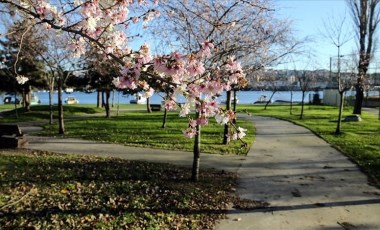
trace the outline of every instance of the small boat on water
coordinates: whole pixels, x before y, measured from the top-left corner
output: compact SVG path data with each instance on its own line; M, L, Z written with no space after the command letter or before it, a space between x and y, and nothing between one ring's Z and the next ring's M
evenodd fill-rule
M72 88L66 88L65 91L65 93L69 94L74 92L74 89Z
M263 95L262 94L258 100L253 103L255 104L264 104L268 103L267 96ZM271 103L271 101L268 102Z
M39 98L37 94L32 93L31 96L31 100L30 104L32 105L36 105L41 104L41 100Z
M70 104L79 104L79 101L74 97L68 97L65 99L65 103L69 105Z
M143 94L138 93L134 95L135 99L132 99L130 100L130 104L145 104L147 100L147 98L142 95Z

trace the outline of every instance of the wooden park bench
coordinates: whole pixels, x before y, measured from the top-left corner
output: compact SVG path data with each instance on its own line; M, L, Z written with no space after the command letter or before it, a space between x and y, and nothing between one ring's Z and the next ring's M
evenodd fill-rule
M161 111L162 105L160 104L151 104L150 107L152 111Z
M24 147L28 142L25 136L21 131L17 124L0 124L0 149L3 148L15 148Z

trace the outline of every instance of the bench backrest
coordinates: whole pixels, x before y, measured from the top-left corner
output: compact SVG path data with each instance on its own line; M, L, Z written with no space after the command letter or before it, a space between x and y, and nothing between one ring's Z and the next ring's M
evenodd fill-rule
M5 135L14 135L19 136L23 135L19 127L17 126L19 125L11 124L0 124L0 136Z

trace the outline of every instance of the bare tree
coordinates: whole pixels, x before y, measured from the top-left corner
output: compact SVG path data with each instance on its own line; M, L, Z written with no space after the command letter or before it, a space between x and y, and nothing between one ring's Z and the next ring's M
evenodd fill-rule
M299 72L301 73L296 77L298 78L300 89L302 93L301 106L300 120L304 118L304 110L305 98L306 92L312 90L313 86L314 79L314 75L313 71L304 70Z
M378 25L380 21L380 0L346 0L351 13L353 19L356 32L359 52L358 68L358 72L357 81L355 85L356 93L356 98L353 113L356 114L361 114L363 100L364 98L364 83L367 76L367 72L370 64L373 57L374 52L376 48L376 32Z
M352 39L351 31L346 29L349 27L346 24L346 18L345 16L339 19L331 18L327 21L324 21L324 26L325 32L324 34L327 40L337 47L337 54L336 58L337 62L337 67L336 80L338 87L338 92L340 96L340 102L339 107L338 120L336 129L335 133L340 135L341 131L341 122L344 103L344 93L352 87L349 82L342 78L341 68L342 66L341 59L343 56L340 51L341 47L345 44ZM330 61L331 61L330 65L332 65L334 58L331 58Z
M265 102L264 110L266 110L269 103L271 103L273 96L279 91L278 78L276 71L267 71L261 70L263 71L257 71L259 80L258 78L257 86L262 90L266 90L271 91L271 94L268 100L263 101L264 104Z

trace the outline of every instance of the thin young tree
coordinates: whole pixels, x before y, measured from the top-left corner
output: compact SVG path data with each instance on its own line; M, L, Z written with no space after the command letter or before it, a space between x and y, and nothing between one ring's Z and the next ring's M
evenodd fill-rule
M325 31L324 35L326 39L334 45L337 49L337 54L336 59L332 58L329 60L337 60L337 68L336 79L338 87L338 91L340 99L339 107L338 120L335 133L340 135L341 131L341 122L343 110L344 102L344 93L351 88L351 85L346 82L342 77L341 68L341 59L344 55L341 55L341 47L351 40L353 38L351 30L346 28L349 28L347 24L345 15L338 19L333 17L324 22L324 27Z
M298 75L298 79L301 92L302 92L301 107L300 117L298 117L302 120L304 117L304 108L306 92L312 90L313 86L313 83L315 80L313 71L304 70L299 72L301 73L299 74Z

